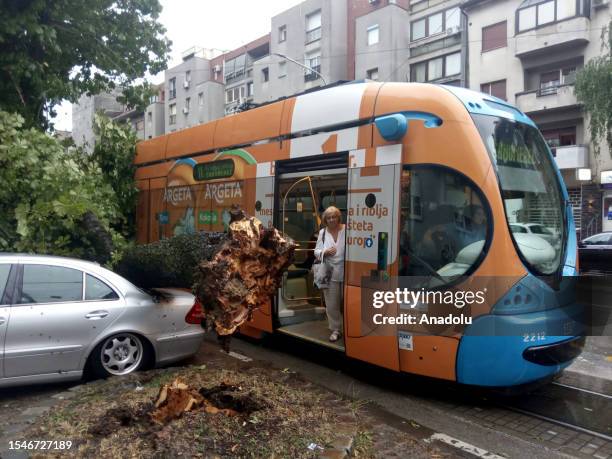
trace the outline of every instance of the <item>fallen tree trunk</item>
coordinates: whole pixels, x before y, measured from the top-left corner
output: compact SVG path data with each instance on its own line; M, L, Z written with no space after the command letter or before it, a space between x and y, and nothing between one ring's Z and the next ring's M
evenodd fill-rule
M269 300L279 287L283 273L292 262L296 243L284 237L274 228L267 228L257 219L253 217L247 218L241 210L233 209L228 238L211 260L201 262L195 275L194 292L203 306L205 319L209 327L214 327L220 337L231 335L238 327L251 318L253 311Z

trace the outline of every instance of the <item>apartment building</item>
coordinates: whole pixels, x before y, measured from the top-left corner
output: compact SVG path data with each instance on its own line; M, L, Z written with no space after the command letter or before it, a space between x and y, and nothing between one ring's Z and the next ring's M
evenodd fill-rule
M165 84L162 83L156 86L157 92L150 98L150 103L147 107L144 114L144 138L149 139L165 134Z
M460 7L460 0L420 0L411 3L409 9L410 19L410 33L409 42L410 54L407 81L436 83L462 86L466 86L465 57L465 19Z
M612 213L612 182L612 160L604 144L598 158L594 154L590 140L588 119L574 94L575 74L592 58L601 53L601 31L611 20L609 0L470 0L463 6L468 18L468 49L469 87L504 99L516 106L535 121L552 150L570 195L577 227L582 238L603 230L612 231Z
M224 113L229 114L245 108L254 101L254 80L257 74L261 71L260 64L255 65L256 62L269 55L270 47L270 34L266 34L242 47L238 48L227 53L222 56L222 62L215 61L213 69L213 80L218 81L220 75L225 86L224 99ZM222 73L219 68L222 64Z
M409 53L409 24L408 1L394 1L348 0L348 41L347 46L348 54L347 58L349 79L365 79L385 81L406 81Z
M184 52L182 56L183 62L165 72L165 99L164 103L165 133L172 132L216 119L224 115L223 106L224 89L222 84L212 79L211 59L215 57L212 51L194 47Z
M95 136L93 126L95 113L101 113L112 118L123 113L125 109L124 105L117 101L117 97L121 95L121 90L118 88L111 92L91 95L84 94L80 96L77 102L72 105L72 138L76 145L82 147L88 152L92 152L95 144Z
M254 103L262 103L272 101L279 98L302 92L308 89L347 78L347 2L335 0L308 0L273 17L271 21L270 54L254 62Z

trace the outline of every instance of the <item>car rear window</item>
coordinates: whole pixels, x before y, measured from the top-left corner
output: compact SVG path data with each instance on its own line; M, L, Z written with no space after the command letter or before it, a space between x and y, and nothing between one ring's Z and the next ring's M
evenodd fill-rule
M91 275L87 274L86 277L85 300L114 300L119 298L116 292L110 287L107 284Z
M43 265L32 265L26 264L23 268L23 283L22 292L20 300L20 304L61 302L82 300L83 284L83 273L79 270L63 267Z
M9 275L11 266L10 264L0 264L0 305L5 290Z

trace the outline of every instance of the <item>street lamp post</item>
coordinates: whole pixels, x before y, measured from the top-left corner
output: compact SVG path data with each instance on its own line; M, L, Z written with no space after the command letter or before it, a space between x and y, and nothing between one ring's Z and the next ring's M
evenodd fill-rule
M323 81L323 85L325 86L327 85L326 81L322 75L317 71L312 68L305 65L283 54L279 53L270 53L272 54L292 62L311 72L315 74Z

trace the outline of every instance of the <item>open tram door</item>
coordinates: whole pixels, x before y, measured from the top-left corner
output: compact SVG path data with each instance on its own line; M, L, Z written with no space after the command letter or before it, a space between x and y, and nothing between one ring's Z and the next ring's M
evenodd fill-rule
M311 268L314 261L314 251L318 234L321 227L321 215L326 208L332 205L338 208L342 213L344 223L347 216L347 168L348 154L340 153L276 162L276 180L275 227L294 240L297 244L294 262L285 273L277 294L275 315L276 331L339 350L344 351L344 343L342 339L332 344L328 340L330 333L321 292L314 286Z

